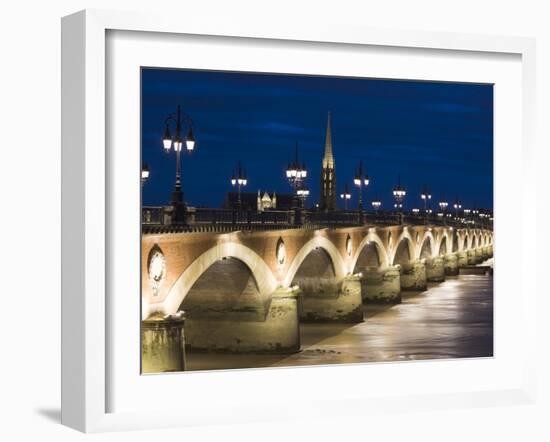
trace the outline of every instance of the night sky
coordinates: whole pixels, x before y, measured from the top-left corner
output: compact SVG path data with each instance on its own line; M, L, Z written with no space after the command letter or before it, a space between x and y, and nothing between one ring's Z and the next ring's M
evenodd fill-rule
M161 205L169 202L175 179L175 153L166 154L161 146L165 119L180 103L184 111L192 117L197 144L193 153L182 152L182 176L186 202L192 206L221 207L226 192L232 190L230 179L237 162L241 160L247 172L248 185L243 191L265 190L286 193L291 191L285 177L285 168L294 155L294 145L298 141L300 161L304 160L309 173L307 185L311 192L307 206L318 202L321 164L324 148L327 112L332 112L332 133L338 195L346 184L352 189L352 179L361 159L372 181L364 194L369 205L376 196L383 202L382 210L393 207L391 192L400 173L402 186L407 190L405 208L422 207L419 194L426 183L433 194L433 208L444 197L451 205L457 196L465 207L493 208L493 86L489 85L328 77L154 69L142 69L142 156L150 171L150 178L143 188L143 205ZM356 207L358 194L354 191L350 207Z

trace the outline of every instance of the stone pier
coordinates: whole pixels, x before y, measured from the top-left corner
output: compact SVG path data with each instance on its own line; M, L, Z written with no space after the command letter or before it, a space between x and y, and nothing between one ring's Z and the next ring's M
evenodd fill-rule
M445 279L445 270L444 261L443 257L434 257L432 258L426 259L426 278L428 282L443 282Z
M141 322L141 330L142 366L142 373L155 373L177 371L183 371L185 368L185 346L184 327L185 319L182 311L177 314L168 316L156 314Z
M401 294L400 271L398 266L385 267L387 268L369 267L362 272L361 284L363 301L367 302L382 303L397 303L401 302Z
M245 313L231 312L217 316L188 318L185 329L186 337L186 345L188 349L203 351L236 353L245 352L274 353L289 353L298 351L300 347L298 304L299 288L279 289L272 294L270 303L265 318L259 320L255 320Z
M476 264L482 263L485 259L483 256L483 252L481 247L479 247L474 250L476 262Z
M474 249L471 249L467 251L467 261L468 265L474 265L477 263L476 259L476 255Z
M462 251L457 253L458 267L460 268L468 266L468 254L466 251Z
M457 254L453 253L445 255L444 260L444 267L445 275L448 276L456 276L459 274L459 270L458 259Z
M337 285L332 293L327 293L320 290L313 290L309 287L307 293L302 292L301 297L300 320L308 322L334 322L355 323L363 321L363 314L361 288L361 279L359 275L348 275Z
M419 260L415 261L411 261L411 262L401 266L401 289L404 291L422 291L427 289L426 266L424 262Z

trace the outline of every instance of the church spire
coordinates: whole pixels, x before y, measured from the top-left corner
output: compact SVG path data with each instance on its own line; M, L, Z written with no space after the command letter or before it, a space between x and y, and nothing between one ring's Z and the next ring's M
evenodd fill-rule
M331 123L331 114L329 110L328 114L327 125L326 129L325 150L323 160L323 168L334 168L334 159L332 147Z
M336 185L335 164L332 145L331 122L331 113L328 111L324 156L322 162L320 194L320 201L319 206L321 210L336 210Z

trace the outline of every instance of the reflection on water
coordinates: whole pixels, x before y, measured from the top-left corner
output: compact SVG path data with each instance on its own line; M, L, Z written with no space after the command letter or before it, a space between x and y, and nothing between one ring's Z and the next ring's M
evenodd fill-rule
M474 357L487 357L493 355L493 296L492 277L484 275L462 275L454 279L448 279L444 283L432 285L426 292L404 293L402 304L391 306L365 306L364 312L365 322L358 324L301 324L301 352L290 355L265 355L253 354L240 355L187 353L187 370L203 370L276 366L290 366L347 363Z

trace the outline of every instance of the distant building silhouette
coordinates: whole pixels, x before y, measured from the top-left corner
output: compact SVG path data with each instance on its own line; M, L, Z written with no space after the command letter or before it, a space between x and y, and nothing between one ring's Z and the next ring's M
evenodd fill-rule
M336 186L335 163L333 153L331 130L331 114L329 111L327 124L324 156L322 162L319 209L327 211L328 210L336 210Z
M293 194L276 194L275 192L269 193L265 191L258 190L258 193L250 192L241 192L241 206L242 210L258 211L259 212L269 210L290 210L293 206ZM224 204L224 209L238 209L238 192L227 192Z

